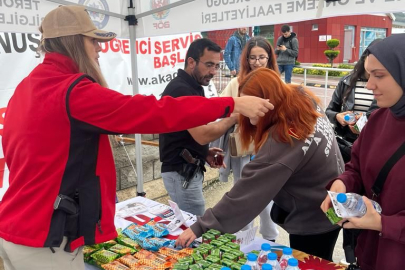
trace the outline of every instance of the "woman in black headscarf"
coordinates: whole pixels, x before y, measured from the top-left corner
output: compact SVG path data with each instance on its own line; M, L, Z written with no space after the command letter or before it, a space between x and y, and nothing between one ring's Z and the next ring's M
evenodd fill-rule
M338 192L352 192L364 195L363 199L367 207L367 212L362 218L351 218L341 224L346 228L353 228L364 229L357 240L356 253L361 270L388 269L402 269L405 264L405 204L403 198L405 191L404 173L405 169L404 145L405 141L405 34L397 34L389 37L367 49L367 58L365 62L366 71L370 74L366 87L372 91L379 107L371 116L367 124L353 146L351 161L346 164L346 171L336 179L331 182L329 186L331 191ZM373 196L377 189L372 189L381 170L387 162L396 152L400 155L397 161L388 173L379 196ZM381 205L382 209L381 215L376 212L368 198L375 200ZM320 208L324 211L331 207L331 200L327 196Z

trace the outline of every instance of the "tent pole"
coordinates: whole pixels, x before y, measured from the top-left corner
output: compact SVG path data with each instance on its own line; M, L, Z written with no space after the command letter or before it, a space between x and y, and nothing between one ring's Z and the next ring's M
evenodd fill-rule
M139 94L138 87L137 59L136 44L136 31L137 19L135 15L135 9L133 4L133 0L129 0L128 15L125 19L128 23L129 27L130 45L131 67L131 73L133 81L132 85L133 95ZM137 196L145 196L146 194L143 188L143 168L142 157L141 134L135 134L135 158L136 162L137 182Z

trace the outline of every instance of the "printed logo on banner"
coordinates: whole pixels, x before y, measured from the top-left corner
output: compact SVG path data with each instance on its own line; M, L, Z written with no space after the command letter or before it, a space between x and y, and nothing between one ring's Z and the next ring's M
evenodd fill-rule
M107 15L91 11L88 11L89 14L93 22L98 29L103 29L107 24L109 20L109 16ZM110 11L109 8L108 4L106 0L79 0L79 4L94 8L103 10Z
M170 22L168 21L164 21L162 20L167 18L169 13L170 13L170 9L166 9L168 10L165 10L155 13L152 14L153 18L159 21L158 23L153 23L153 27L156 29L161 29L170 28ZM168 5L170 2L170 0L150 0L152 10L155 9Z

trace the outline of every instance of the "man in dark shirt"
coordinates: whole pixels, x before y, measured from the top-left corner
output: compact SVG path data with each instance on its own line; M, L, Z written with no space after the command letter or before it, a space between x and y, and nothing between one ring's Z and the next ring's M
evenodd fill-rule
M209 148L208 144L221 136L232 126L236 124L237 120L237 114L232 116L210 124L178 132L172 133L161 134L159 138L159 144L160 160L162 163L162 177L166 188L171 199L178 204L180 209L196 215L203 215L205 208L205 203L202 192L202 187L204 168L206 160L210 166L218 168L223 165L214 163L215 148ZM185 66L184 70L179 69L177 77L170 82L165 89L162 95L175 97L190 96L204 96L204 91L202 86L207 86L219 68L221 48L215 43L208 39L203 38L192 42L186 54ZM187 163L180 155L182 149L187 149L195 159L200 160L200 169L189 182L186 188L182 187L186 180L184 171Z

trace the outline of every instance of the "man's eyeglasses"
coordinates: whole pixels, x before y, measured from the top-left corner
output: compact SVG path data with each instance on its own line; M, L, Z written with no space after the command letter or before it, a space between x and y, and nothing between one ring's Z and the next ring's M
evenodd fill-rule
M252 56L248 58L249 65L250 64L255 64L257 60L258 61L259 61L260 64L264 64L268 61L269 57L261 56L259 56L259 58L254 57L256 56Z
M213 70L213 69L218 70L220 69L220 64L216 64L211 62L203 62L199 60L194 60L197 62L203 63L207 68Z

